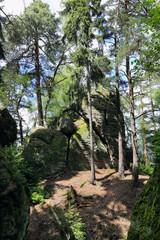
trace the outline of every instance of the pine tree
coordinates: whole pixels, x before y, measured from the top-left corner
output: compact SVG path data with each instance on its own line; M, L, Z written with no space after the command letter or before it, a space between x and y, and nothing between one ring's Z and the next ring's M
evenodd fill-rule
M59 38L57 32L57 26L59 21L55 17L50 11L48 5L44 3L40 0L35 0L30 6L26 8L24 13L18 17L11 18L9 23L6 26L7 46L7 50L11 52L7 57L10 63L17 63L20 69L28 69L29 72L32 69L33 80L35 77L35 88L37 99L37 104L39 125L43 125L42 92L42 75L44 71L43 67L44 63L44 59L54 62L53 57L54 55L57 48L57 41ZM33 66L33 61L34 63L34 69Z
M93 43L93 39L95 39L96 32L98 29L101 31L104 25L102 23L104 18L101 18L102 13L101 0L81 0L79 1L73 0L71 1L63 1L65 8L62 13L65 18L64 33L69 42L75 44L75 49L73 57L74 61L77 65L77 66L82 68L86 78L87 86L88 105L89 111L89 119L90 139L90 143L91 165L91 183L93 184L95 181L95 175L94 154L93 131L92 116L91 88L91 81L95 76L96 72L93 65L96 51L93 52L92 47ZM99 77L101 76L97 74L97 77L101 78ZM99 71L102 75L101 71Z

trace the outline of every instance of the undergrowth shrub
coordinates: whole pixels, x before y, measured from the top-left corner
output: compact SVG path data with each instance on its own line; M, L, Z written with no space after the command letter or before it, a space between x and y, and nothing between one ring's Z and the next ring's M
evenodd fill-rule
M49 199L51 197L52 193L52 188L49 188L36 186L34 187L32 187L30 188L31 192L31 202L33 205L41 203L44 203L45 201L45 199Z
M24 159L22 155L23 149L23 147L19 147L15 144L8 147L5 147L3 150L3 154L8 163L9 167L13 174L15 179L23 184L27 184L30 190L31 194L31 203L34 205L40 203L44 203L46 198L47 199L51 197L52 193L51 188L41 187L37 183L41 180L39 176L34 174L33 173L32 169Z
M55 208L53 209L50 205L49 207L50 211L52 214L58 227L61 232L61 236L62 236L64 240L66 239L75 240L86 240L87 238L86 228L84 223L82 222L82 218L80 217L80 213L71 208L66 212L64 214L64 211L60 208Z
M152 175L153 171L154 173L154 168L149 166L146 166L142 164L139 164L139 170L146 174L151 175Z

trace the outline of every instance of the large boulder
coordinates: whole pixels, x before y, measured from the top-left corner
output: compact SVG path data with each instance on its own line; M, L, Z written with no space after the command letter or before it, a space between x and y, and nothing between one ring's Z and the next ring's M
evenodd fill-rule
M94 152L95 164L97 168L102 168L113 167L117 168L118 164L118 129L116 100L116 96L96 91L92 93L92 102L93 124ZM88 102L86 97L84 97L81 102L81 106L78 110L77 106L72 104L69 108L65 110L64 114L61 118L59 122L59 129L70 138L69 167L74 170L81 170L90 169L90 148L89 125ZM125 131L123 131L123 140L125 137ZM123 115L121 114L122 118L121 120L123 125ZM74 130L76 126L76 131ZM125 148L125 140L124 143Z
M153 174L150 178L146 185L144 187L139 199L138 200L135 205L133 211L130 228L128 233L128 237L127 240L156 240L160 239L160 166L157 166Z
M74 122L74 124L77 128L77 130L73 135L71 139L70 145L69 160L69 168L73 170L89 170L90 168L90 137L88 125L83 119L78 119L78 120ZM96 168L106 168L110 166L110 163L107 149L106 148L98 136L94 133L93 135L94 141L94 159Z
M32 132L30 136L30 140L28 144L25 148L23 154L25 160L27 164L29 170L26 173L26 177L28 180L35 181L42 177L44 178L45 177L57 172L61 170L65 167L66 158L67 146L67 137L59 131L55 130L53 130L43 127L38 127Z
M116 96L110 93L95 91L96 92L92 92L92 107L93 123L93 127L95 134L99 137L101 141L104 145L107 150L110 163L110 166L116 167L118 163L118 132L117 111L117 107ZM82 102L81 116L86 120L88 121L89 118L88 113L88 102L86 98L84 98ZM123 117L121 113L121 119L123 125ZM123 139L125 139L125 134L123 130ZM124 141L124 145L125 147L125 143Z
M17 128L15 120L12 117L7 109L1 106L0 107L0 144L2 147L7 146L8 146L13 143L16 139L17 135Z
M16 175L15 172L14 172L8 162L2 149L0 147L0 204L0 239L3 240L21 240L24 238L29 220L30 197L29 191L27 187L24 183L24 178L17 173Z
M80 106L73 104L66 109L58 120L58 130L54 130L42 127L34 130L31 134L29 143L25 149L23 155L28 165L32 169L28 173L28 179L43 177L52 174L61 170L68 164L68 167L72 170L90 170L90 139L89 128L88 101L84 96ZM96 91L92 93L93 127L94 149L95 166L98 168L117 167L118 165L118 130L116 100L116 96L109 94L107 95ZM125 134L123 134L123 135L125 139Z

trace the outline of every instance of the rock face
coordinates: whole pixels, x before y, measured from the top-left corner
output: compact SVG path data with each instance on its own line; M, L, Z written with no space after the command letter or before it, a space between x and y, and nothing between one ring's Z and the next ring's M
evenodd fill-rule
M16 140L17 134L17 128L16 123L12 117L7 109L0 106L0 144L3 148L6 144L8 146Z
M157 166L153 174L150 178L146 185L144 186L143 190L139 199L136 203L134 207L133 214L131 220L131 225L128 233L128 237L127 240L156 240L160 239L160 166Z
M31 169L27 176L26 174L26 177L32 181L33 181L41 177L45 178L44 177L57 172L64 168L65 166L67 147L67 137L59 131L55 130L48 129L43 127L38 127L31 133L30 138L29 144L26 147L23 153L23 155L27 164Z
M105 94L97 91L92 94L92 104L93 124L93 128L95 133L105 147L107 151L108 155L107 158L110 163L109 165L114 167L117 166L118 156L118 133L117 114L116 99L115 95L105 93ZM84 98L82 102L82 109L80 113L85 120L88 120L88 112L87 99Z
M69 168L73 170L90 170L90 139L88 125L83 119L79 119L75 122L74 123L77 128L77 131L73 135L71 139L70 145L69 160ZM109 167L110 163L108 153L106 148L98 136L94 133L93 137L94 139L94 152L95 164L97 168L105 168Z
M28 163L28 166L32 166L33 172L32 177L30 174L29 178L49 175L58 171L64 168L66 163L71 170L90 170L90 145L88 108L87 103L87 99L83 98L80 109L74 104L64 111L63 115L58 122L58 130L53 130L41 127L32 132L30 136L30 141L23 154L25 159ZM99 92L92 93L93 117L93 124L94 150L95 164L97 168L117 167L118 163L118 136L117 119L116 100L115 96L109 95L105 95Z
M30 195L27 186L23 185L24 179L19 173L15 173L8 161L5 155L4 149L1 146L10 145L10 143L13 143L16 138L16 126L15 122L9 113L7 109L1 109L0 111L0 171L0 240L23 240L29 220Z
M93 92L92 95L92 101L93 123L94 150L95 164L97 168L117 167L118 163L118 138L117 117L116 100L115 96L109 95L105 95L99 92ZM65 129L70 129L70 135L71 137L70 142L69 163L69 167L74 170L86 170L90 169L90 145L89 128L88 124L89 120L88 111L87 99L83 97L82 103L80 109L76 110L78 109L72 105L71 110L66 111L60 122L59 129L67 135L63 130L63 124L60 123L65 121ZM71 132L72 127L67 128L67 121L64 120L67 119L67 115L70 120L69 127L72 123L78 130ZM124 144L125 147L125 141Z

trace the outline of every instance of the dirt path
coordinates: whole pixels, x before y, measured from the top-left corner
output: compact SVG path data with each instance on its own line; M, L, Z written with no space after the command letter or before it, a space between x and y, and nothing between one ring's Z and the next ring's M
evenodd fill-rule
M42 205L37 205L31 208L30 224L29 225L26 240L50 240L58 238L59 234L60 234L58 229L55 225L53 218L49 213L48 206L57 206L64 207L66 203L66 198L65 194L67 190L72 185L77 194L77 210L79 211L84 223L85 223L89 232L94 240L118 240L124 238L126 238L128 229L130 224L130 219L134 203L137 199L144 185L148 179L148 176L140 175L140 183L138 188L133 188L131 180L132 178L130 171L125 172L127 178L123 179L118 179L118 173L111 169L98 169L96 172L97 185L91 185L89 181L90 177L90 171L72 172L68 172L60 176L54 180L51 178L45 181L45 184L49 184L53 186L53 194L51 198L46 200L46 203Z

